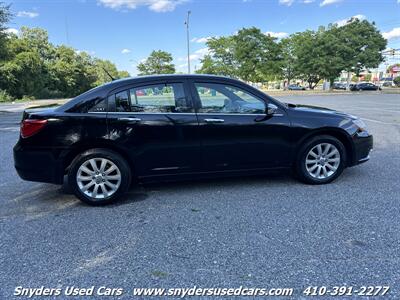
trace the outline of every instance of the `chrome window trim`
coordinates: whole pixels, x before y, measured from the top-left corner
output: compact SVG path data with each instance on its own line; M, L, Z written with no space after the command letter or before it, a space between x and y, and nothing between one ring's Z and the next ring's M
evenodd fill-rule
M231 113L182 113L168 112L164 113L156 112L152 113L148 112L87 112L90 114L120 114L141 115L159 115L174 114L195 115L214 115L235 116L265 116L265 114L251 114ZM284 114L278 113L276 114L271 115L273 116L284 116Z

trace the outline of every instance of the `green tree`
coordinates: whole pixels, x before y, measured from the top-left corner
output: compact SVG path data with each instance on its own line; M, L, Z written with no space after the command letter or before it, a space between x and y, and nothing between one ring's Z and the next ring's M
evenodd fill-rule
M235 77L237 76L237 64L234 56L235 48L235 42L232 36L212 38L207 41L207 45L210 52L210 55L204 57L202 64L206 63L206 65L200 69L200 73L204 73L220 75Z
M5 59L6 53L6 41L7 37L6 28L7 30L6 24L10 21L11 17L10 9L9 5L6 5L2 2L0 2L0 62Z
M223 75L225 75L219 72L217 63L213 58L211 55L206 55L200 60L201 64L201 68L195 71L197 72L195 73L204 74Z
M396 86L400 87L400 76L397 76L396 79L395 77L393 81Z
M330 28L320 27L316 34L317 37L316 42L316 46L319 56L315 58L316 67L321 78L327 79L330 83L330 87L333 88L334 81L346 67L348 60L347 56L345 51L343 51L343 47L340 35L340 28L336 27L328 27Z
M237 34L233 36L234 43L234 48L233 55L238 67L237 69L237 73L239 77L247 81L258 82L266 81L268 75L274 74L278 74L280 46L275 42L277 38L274 38L261 32L261 30L252 26L251 28L244 28L239 30Z
M96 58L85 52L77 52L73 48L63 45L59 46L55 46L49 42L47 33L44 29L22 27L19 35L9 35L6 39L6 59L0 62L0 89L5 91L12 96L18 98L25 96L40 98L59 97L72 97L100 84L110 81L111 79L104 70L108 71L114 79L130 76L127 72L122 71L118 71L115 65L109 61Z
M283 78L287 80L288 84L299 75L297 70L296 67L296 58L294 50L294 43L293 39L289 37L289 38L282 39L280 43L282 59L280 66L281 70L281 74Z
M358 76L364 69L375 68L383 61L382 51L387 47L387 41L378 30L373 22L371 23L366 20L362 20L354 19L346 25L338 28L340 44L342 48L341 55L346 58L347 63L346 63L345 71L355 72Z
M11 95L20 98L23 96L39 96L41 90L44 86L42 77L44 66L37 52L19 52L14 58L14 59L3 64L0 68L1 73L3 74L2 79L2 84L1 89L7 90Z
M175 73L175 67L173 63L172 64L173 59L171 54L167 52L160 50L153 50L150 55L145 61L138 64L137 68L139 72L139 75L165 74L171 74Z
M290 38L293 44L293 54L296 59L294 64L294 68L298 74L298 78L302 79L308 83L310 89L314 89L317 84L322 78L320 73L320 68L322 57L321 49L319 46L319 40L318 35L315 31L307 30L307 31L296 33L290 36Z

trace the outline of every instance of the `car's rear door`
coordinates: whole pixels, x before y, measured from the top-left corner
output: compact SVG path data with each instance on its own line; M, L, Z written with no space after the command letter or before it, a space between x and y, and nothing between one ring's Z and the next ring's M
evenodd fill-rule
M109 97L109 104L108 122L110 139L114 140L116 144L123 147L129 154L134 166L134 170L138 176L153 176L171 174L178 174L198 171L200 162L200 141L198 135L198 123L187 87L185 78L180 80L169 80L141 83L113 91Z
M192 93L196 103L196 107L199 124L200 137L202 142L202 151L203 165L206 170L219 171L284 167L290 165L290 123L285 110L280 105L274 115L266 116L266 109L267 99L253 93L253 89L249 90L246 85L235 85L235 83L215 80L211 81L190 80Z

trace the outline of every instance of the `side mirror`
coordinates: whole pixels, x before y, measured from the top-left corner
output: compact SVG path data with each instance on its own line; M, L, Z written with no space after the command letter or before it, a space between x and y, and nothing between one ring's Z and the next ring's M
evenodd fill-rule
M272 116L278 109L278 108L275 104L269 103L268 102L266 110L266 114L269 116Z

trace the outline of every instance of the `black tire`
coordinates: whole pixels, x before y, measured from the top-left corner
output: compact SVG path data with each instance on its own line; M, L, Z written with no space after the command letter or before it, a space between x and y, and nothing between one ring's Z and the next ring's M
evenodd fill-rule
M113 151L107 149L99 148L95 148L86 151L78 155L73 161L69 169L68 176L68 183L72 191L78 199L86 203L93 206L99 206L109 204L117 200L129 189L131 182L131 170L129 165L125 159L119 154ZM120 181L119 186L114 193L110 195L101 199L97 199L89 196L82 192L78 185L77 178L77 174L79 169L84 163L93 158L103 159L107 159L117 166L120 172Z
M331 182L341 175L346 165L346 151L344 145L336 138L332 136L326 135L319 135L306 140L300 148L297 157L295 164L295 171L298 179L305 183L310 184L325 184ZM340 156L340 161L339 165L334 173L330 176L322 179L311 176L306 167L306 160L307 156L311 149L322 143L328 143L335 146L339 152Z

